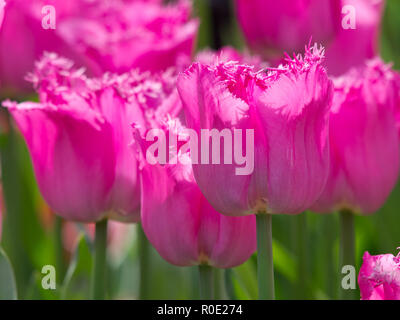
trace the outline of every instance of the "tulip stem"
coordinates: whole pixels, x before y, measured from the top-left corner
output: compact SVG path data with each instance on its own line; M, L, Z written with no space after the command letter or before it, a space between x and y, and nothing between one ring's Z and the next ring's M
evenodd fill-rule
M201 265L199 266L200 286L200 295L202 300L213 300L214 298L214 283L213 268L207 265Z
M272 215L264 213L256 214L257 232L257 258L258 280L259 296L259 300L275 300L274 287L274 277L273 262L272 239Z
M57 280L58 278L59 282L59 283L63 283L64 278L65 274L65 269L64 250L62 234L63 222L62 218L58 216L55 216L54 231L55 254L56 260Z
M96 223L95 232L94 255L93 265L92 280L92 300L105 300L106 284L106 262L107 230L107 219L105 219Z
M355 266L355 246L354 215L351 211L347 210L342 210L340 213L340 267L341 265L340 273L342 270L343 266L348 265ZM344 290L346 289L341 288L341 293L340 297L344 300L350 300L354 299L354 290L350 289Z
M307 254L307 212L302 212L304 213L300 214L293 219L296 224L297 234L296 248L298 260L297 276L298 288L298 299L309 299L307 283L308 279L308 270L307 263L308 259Z
M138 223L138 245L139 257L140 269L139 292L139 299L144 300L149 299L150 285L150 274L151 274L149 269L151 264L150 263L150 244L143 230L142 226Z
M235 290L232 279L232 272L233 272L231 268L227 268L229 269L225 269L224 276L225 284L227 295L229 300L236 300L236 295Z

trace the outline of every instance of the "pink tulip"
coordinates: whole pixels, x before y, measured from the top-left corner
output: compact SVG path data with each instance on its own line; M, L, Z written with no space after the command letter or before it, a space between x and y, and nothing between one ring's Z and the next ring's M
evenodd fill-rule
M189 2L182 0L175 4L164 5L161 1L153 1L137 0L133 1L115 0L99 0L95 1L81 0L68 1L62 0L8 0L7 5L7 13L0 35L0 86L7 92L23 91L28 92L31 88L24 80L25 75L33 69L34 61L40 58L44 51L54 52L71 59L79 66L85 66L91 75L101 76L104 71L125 72L133 68L155 71L162 71L170 67L189 63L198 23L190 18L190 7ZM43 24L47 26L51 12L43 9L47 4L55 8L55 28L44 29Z
M1 90L7 93L16 93L20 91L27 92L31 92L31 87L29 83L25 81L26 74L32 70L34 66L34 61L40 58L44 51L55 51L74 60L81 65L88 65L84 59L76 54L75 49L69 46L58 34L58 28L64 19L79 12L86 12L86 7L83 7L84 0L71 1L57 0L32 0L28 1L22 0L8 0L6 7L7 10L2 28L0 31L0 86ZM56 29L44 29L42 25L42 20L46 15L41 13L44 5L54 5L56 12ZM76 3L76 7L81 6L80 11L75 11L72 3Z
M180 157L189 160L185 165L180 162L173 164L150 164L143 159L143 167L141 171L142 203L141 219L144 232L152 244L163 258L174 265L183 266L206 264L214 267L225 268L236 266L246 261L256 249L255 216L241 217L227 217L220 214L210 205L202 194L195 181L190 163L189 153L180 153ZM178 120L170 120L163 126L158 126L168 136L171 130L175 136L184 131ZM146 140L142 139L136 129L136 142L143 147L143 155L146 154Z
M231 62L214 65L195 63L178 78L178 90L181 97L189 129L194 129L200 138L202 129L228 130L234 136L234 130L241 132L237 152L247 157L247 161L240 161L240 156L229 164L224 161L218 164L208 159L210 164L201 163L193 165L194 175L204 195L214 208L223 214L235 216L259 212L296 214L309 207L319 196L326 182L329 164L328 125L329 110L332 97L332 84L322 66L323 50L316 47L307 48L304 58L298 56L293 59L287 59L287 65L264 72L254 72L252 67ZM225 159L225 151L221 146L220 159ZM242 141L242 150L238 149Z
M363 263L359 273L358 280L362 300L400 300L400 255L394 256L391 254L385 254L372 256L366 251L363 257Z
M164 109L171 100L170 95L175 92L171 73L159 75L141 74L135 72L119 75L106 74L101 78L90 79L83 75L81 69L75 69L70 61L53 54L47 54L37 64L35 72L29 76L39 93L40 103L24 102L19 104L12 102L5 102L27 143L32 158L36 176L42 195L56 213L67 219L85 222L94 222L106 216L120 221L139 221L140 192L136 157L132 153L129 146L131 142L130 125L133 121L144 124L145 118Z
M340 22L341 0L324 1L316 0L236 0L236 10L239 22L249 46L258 53L269 59L279 57L285 52L300 51L311 38L315 41L327 44L334 38L340 26Z
M335 89L330 119L331 166L328 181L323 193L313 208L319 212L330 212L343 209L348 209L356 213L367 214L373 213L383 205L396 183L399 171L399 141L394 113L397 103L398 88L395 81L396 76L390 68L379 60L375 59L368 62L364 67L352 70L344 76L334 81Z
M333 42L327 47L326 58L326 66L329 74L337 76L346 73L352 67L361 66L367 60L376 56L378 52L378 38L385 1L381 0L343 0L343 7L349 5L353 7L355 11L355 29L345 29L341 27Z
M312 0L286 0L277 2L272 0L236 0L238 18L249 47L266 58L279 62L279 58L283 52L299 51L311 38L315 41L320 42L326 49L326 56L325 65L330 75L339 75L344 73L351 67L362 65L365 60L373 58L378 53L378 37L384 5L384 0L332 0L328 1Z
M195 40L198 24L197 20L191 20L191 3L187 0L180 0L173 4L162 5L162 1L127 1L123 2L114 0L112 5L105 3L93 17L77 17L66 21L60 27L60 33L67 42L100 68L115 72L123 72L133 68L138 68L142 70L159 71L174 66L180 65L184 66L189 63Z

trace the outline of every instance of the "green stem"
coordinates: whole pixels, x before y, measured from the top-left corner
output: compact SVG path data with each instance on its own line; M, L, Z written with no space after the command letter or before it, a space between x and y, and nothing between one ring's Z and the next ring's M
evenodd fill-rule
M139 284L140 282L139 293L139 299L144 300L149 299L150 289L150 245L141 225L138 225L138 249L139 253L140 273L140 279Z
M337 294L336 285L338 277L338 274L334 265L333 261L335 261L334 246L336 238L336 232L337 228L336 221L334 215L330 214L331 215L325 215L321 218L323 219L322 226L322 234L325 235L321 238L322 244L322 248L323 258L322 260L324 265L323 269L325 288L329 298L333 299L337 299Z
M308 299L307 280L308 282L307 253L307 217L305 212L295 217L296 221L297 236L296 247L297 254L298 260L297 276L298 286L298 299Z
M57 216L55 216L54 233L55 252L56 262L57 278L59 281L59 283L63 283L63 281L65 274L65 270L64 249L62 235L62 225L63 221L61 217Z
M340 213L340 273L344 265L350 265L355 267L355 240L354 219L354 215L351 211L347 210L342 210ZM354 290L350 289L344 290L346 289L341 288L341 299L348 300L354 299Z
M274 276L273 263L272 240L272 215L263 213L256 215L257 233L257 258L258 278L259 296L259 300L271 300L275 299L274 288Z
M223 269L215 268L214 271L214 295L215 299L219 300L223 300L226 299L226 294L224 276L224 271Z
M231 268L229 268L224 270L224 277L226 292L229 300L236 300L236 296L235 289L233 284L232 273L233 272Z
M214 285L213 269L212 267L205 265L201 265L199 266L200 286L200 291L201 299L204 300L210 300L214 299L214 288L213 283Z
M105 219L96 223L95 237L94 250L94 256L92 278L92 298L95 300L104 300L106 291L106 272L107 268L106 266L106 262L107 230L107 219Z

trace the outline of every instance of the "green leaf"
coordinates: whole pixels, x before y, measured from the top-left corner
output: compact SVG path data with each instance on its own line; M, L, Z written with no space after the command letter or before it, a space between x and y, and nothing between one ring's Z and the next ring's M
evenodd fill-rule
M93 262L90 248L87 242L85 236L81 234L75 251L72 259L67 271L64 281L61 293L61 299L71 299L75 300L80 299L89 299L90 295L90 282Z
M293 283L295 283L297 279L296 271L297 269L297 261L287 249L279 242L274 239L273 242L274 266L276 272L280 272L284 276Z
M241 265L233 269L233 284L235 288L236 296L237 294L238 299L257 299L258 295L257 276L257 271L252 258L248 260L248 261Z
M17 292L15 278L13 269L9 260L7 256L0 246L0 300L17 300Z

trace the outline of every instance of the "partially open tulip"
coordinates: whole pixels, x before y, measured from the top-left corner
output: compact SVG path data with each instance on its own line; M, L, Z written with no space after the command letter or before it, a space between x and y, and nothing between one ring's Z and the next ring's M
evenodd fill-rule
M32 0L28 1L22 0L7 0L6 7L6 12L0 34L0 90L5 94L14 94L22 92L30 92L32 89L31 85L25 81L25 75L34 68L34 62L41 57L44 51L54 51L72 59L81 65L88 65L82 58L76 54L75 49L69 46L59 35L59 28L65 18L77 14L82 14L87 11L86 1L82 0L71 1L57 0ZM55 29L52 29L50 23L50 14L55 22ZM49 11L47 4L54 7L55 11ZM76 7L71 3L76 3ZM80 6L79 10L76 9ZM42 23L47 27L45 28Z
M384 254L372 256L366 251L363 257L363 263L359 273L358 280L362 300L400 300L400 255L394 256L391 254Z
M396 183L399 171L399 141L396 124L395 113L398 100L398 88L395 80L397 76L391 71L390 66L385 65L380 60L376 59L368 62L364 67L352 70L344 76L334 80L335 89L330 119L330 132L331 162L329 178L323 193L313 208L319 212L331 212L337 210L347 209L355 213L368 214L373 213L383 205Z
M71 61L61 58L54 54L47 54L37 64L35 72L30 77L39 94L40 102L25 102L18 104L14 102L5 102L24 137L31 155L36 176L42 195L56 213L67 219L85 222L95 222L106 216L123 221L139 221L140 192L136 157L130 151L131 134L129 125L134 121L142 124L146 115L159 112L157 107L163 108L171 101L170 96L173 91L173 78L170 73L158 75L141 74L134 71L120 75L105 74L102 78L88 78L82 74L82 70L73 68Z
M197 21L190 18L191 8L189 1L182 0L172 4L165 4L161 1L137 0L133 1L115 0L111 1L105 0L90 1L84 0L65 1L61 0L7 0L7 13L0 35L0 82L3 91L11 93L22 91L29 92L31 88L24 80L25 75L33 69L34 61L40 58L45 51L55 52L74 61L77 65L86 67L91 75L100 76L106 71L122 73L136 67L142 70L161 71L179 65L186 66L190 61L198 25Z
M378 39L385 2L384 0L342 0L342 8L347 8L341 18L341 26L332 43L326 46L326 62L325 64L329 74L337 76L346 73L352 67L360 66L364 64L366 60L370 59L376 56L378 52L379 44ZM354 28L350 28L345 25L347 24L350 26L350 18L354 18ZM354 13L354 16L350 16Z
M278 1L272 0L236 0L236 10L239 22L249 47L266 58L276 58L281 56L285 51L290 52L303 50L304 44L308 43L311 37L316 41L327 45L335 36L340 26L341 0L324 1L316 0L282 0Z
M279 63L281 55L285 52L299 51L311 38L320 43L326 48L326 54L325 65L329 74L337 76L346 72L352 67L362 65L365 60L373 58L378 53L378 37L385 0L331 0L327 1L313 0L236 0L236 9L239 22L249 47L269 60Z
M203 161L193 165L194 176L205 197L216 210L224 214L234 216L252 214L259 212L297 214L308 208L319 196L326 182L329 166L328 119L332 96L332 84L321 64L323 57L323 50L316 47L307 48L304 57L298 56L293 59L287 59L287 64L277 69L272 69L267 72L255 70L250 66L229 62L210 65L195 63L178 78L178 90L182 99L188 127L195 130L199 138L203 129L217 129L216 133L210 144L215 150L215 138L221 140L220 163L207 159L209 164ZM232 138L220 139L221 133ZM229 148L231 152L222 147L222 142Z
M170 67L180 65L184 68L190 61L199 22L191 18L191 3L187 0L180 0L167 4L162 1L148 1L144 0L128 1L113 0L112 2L103 1L103 4L93 16L79 17L67 20L60 26L60 35L73 47L101 69L116 72L123 72L135 68L148 71L160 71Z
M187 159L186 164L181 160L174 164L150 164L144 157L141 171L142 203L141 219L143 228L149 240L163 258L172 264L180 266L205 265L222 268L226 268L236 266L246 261L255 250L256 244L255 216L241 217L228 217L220 214L211 206L202 194L194 178L190 161L190 152L179 152L179 159ZM186 133L178 120L170 120L158 128L170 137L170 131L175 136ZM142 148L144 156L149 143L136 132L136 141ZM141 131L145 134L149 131Z

